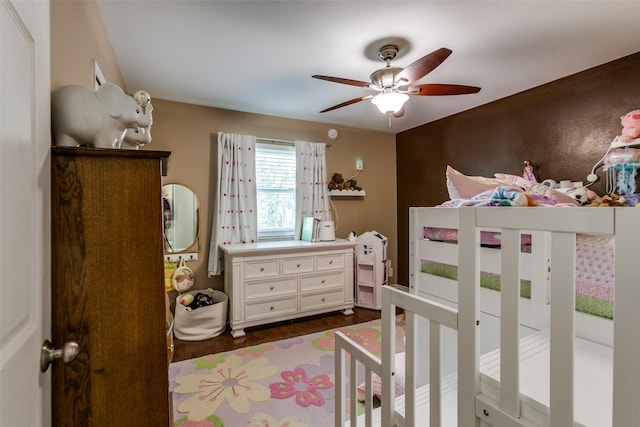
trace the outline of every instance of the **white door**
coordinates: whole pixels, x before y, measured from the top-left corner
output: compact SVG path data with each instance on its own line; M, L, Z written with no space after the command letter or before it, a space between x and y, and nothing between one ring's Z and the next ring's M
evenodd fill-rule
M0 0L0 426L35 427L51 425L50 372L42 374L39 368L40 346L50 333L50 67L49 2L44 0Z

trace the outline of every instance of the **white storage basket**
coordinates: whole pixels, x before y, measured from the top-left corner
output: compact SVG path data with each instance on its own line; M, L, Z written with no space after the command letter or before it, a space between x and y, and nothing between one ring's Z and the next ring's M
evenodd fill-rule
M193 310L180 304L179 301L183 294L179 295L176 300L174 319L174 336L180 340L191 341L206 340L219 335L225 330L227 319L228 296L223 292L210 289L185 292L194 295L201 293L209 295L213 300L214 304Z

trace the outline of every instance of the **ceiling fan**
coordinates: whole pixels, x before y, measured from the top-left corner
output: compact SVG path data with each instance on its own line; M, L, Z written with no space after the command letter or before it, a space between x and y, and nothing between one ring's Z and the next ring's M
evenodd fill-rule
M375 90L380 93L376 95L368 95L352 99L324 109L321 113L327 112L366 100L371 99L373 104L384 114L389 115L389 120L393 117L401 117L404 113L404 104L409 99L409 95L424 96L458 95L476 93L480 91L480 87L451 84L413 84L437 68L453 52L448 48L440 48L417 60L405 68L391 67L391 62L396 56L399 49L397 45L387 43L378 50L379 57L386 62L386 66L373 72L370 76L371 83L367 82L323 75L312 75L313 78Z

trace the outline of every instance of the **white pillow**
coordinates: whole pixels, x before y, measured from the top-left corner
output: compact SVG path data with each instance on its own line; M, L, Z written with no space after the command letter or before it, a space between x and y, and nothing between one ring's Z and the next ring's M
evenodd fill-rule
M447 189L451 200L458 199L467 199L485 191L494 189L497 187L508 184L502 180L495 178L490 178L479 176L467 176L448 165L446 171Z

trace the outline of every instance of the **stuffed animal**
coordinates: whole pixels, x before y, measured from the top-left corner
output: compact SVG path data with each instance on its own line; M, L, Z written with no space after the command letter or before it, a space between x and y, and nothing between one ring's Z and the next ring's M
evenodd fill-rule
M344 180L341 173L334 173L331 180L328 184L329 191L330 190L343 190Z
M623 142L629 142L635 139L640 138L640 110L633 110L626 114L621 117L621 123L623 127L619 140Z
M620 207L626 205L626 198L615 193L613 193L602 196L600 202L596 203L595 202L590 205L592 207Z
M352 178L345 181L341 173L334 173L331 180L328 184L329 190L354 190L358 191L363 189L357 185L357 181Z
M599 205L602 201L600 197L594 192L590 190L583 186L573 187L566 190L566 194L575 199L581 206L594 204L595 205Z
M361 187L357 185L357 181L353 179L348 179L350 180L345 181L343 185L343 189L346 190L350 190L359 191L363 189Z
M179 303L183 305L184 306L188 306L192 303L194 299L194 295L187 293L183 294L182 294L179 299Z

